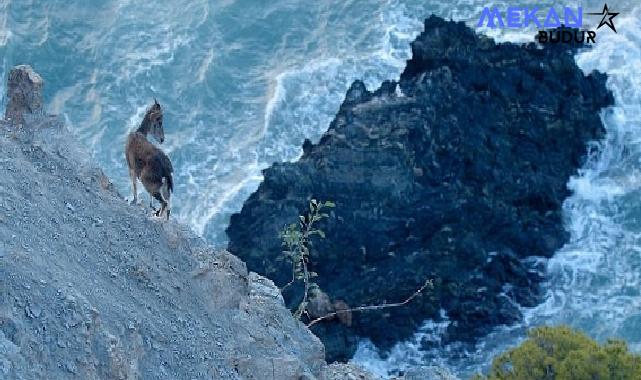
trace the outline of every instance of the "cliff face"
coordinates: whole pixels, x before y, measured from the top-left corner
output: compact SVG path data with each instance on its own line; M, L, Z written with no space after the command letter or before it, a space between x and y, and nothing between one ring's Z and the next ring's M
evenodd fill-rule
M538 284L541 280L541 261L533 258L551 256L566 240L560 206L568 193L566 183L582 163L589 142L604 136L598 112L614 100L605 87L605 75L596 73L585 76L575 64L572 53L580 46L541 47L536 45L499 44L477 35L463 24L432 17L425 21L425 30L412 45L413 56L398 82L387 82L371 93L358 81L352 85L335 119L318 144L304 143L302 159L294 163L276 163L264 172L265 180L228 226L229 250L247 262L249 268L273 279L278 286L288 282L292 267L277 258L282 254L278 230L305 212L309 198L335 201L336 209L322 227L328 238L315 244L310 267L319 274L318 283L332 300L342 300L352 306L402 301L427 279L435 279L435 290L404 307L353 314L351 328L333 320L316 326L313 331L325 342L328 360L348 359L354 351L358 337L369 337L383 349L411 335L426 318L438 318L442 309L451 321L446 340L470 341L489 332L494 325L513 323L521 317L517 305L532 306L539 301ZM294 291L285 294L287 302L295 302L300 295Z
M28 67L19 67L10 75L8 120L0 122L0 379L275 379L321 379L325 377L324 351L320 341L291 316L273 282L247 270L244 263L227 252L216 252L184 227L172 221L160 222L149 217L149 212L141 207L128 205L113 189L108 180L81 149L57 119L43 115L39 93L43 81Z

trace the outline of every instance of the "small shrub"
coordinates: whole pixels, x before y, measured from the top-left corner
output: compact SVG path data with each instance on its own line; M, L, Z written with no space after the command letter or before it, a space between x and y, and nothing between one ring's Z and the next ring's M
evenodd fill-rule
M312 199L309 205L309 213L305 216L301 215L298 222L289 225L285 227L281 234L283 249L283 253L292 263L292 280L281 289L281 291L298 281L302 281L304 287L303 298L294 312L295 318L300 319L306 312L310 296L320 292L319 287L313 279L319 275L308 269L310 250L313 235L323 239L325 235L321 229L317 228L316 223L329 216L323 209L336 207L333 202L322 202Z
M641 380L641 357L629 352L626 344L618 340L609 340L606 344L600 345L585 335L562 325L561 327L540 327L530 331L527 338L521 345L506 352L494 359L489 375L485 377L476 374L474 380Z
M338 300L332 303L328 296L323 292L314 280L319 274L309 270L309 261L310 249L313 243L311 239L315 236L325 239L325 233L315 224L330 216L323 210L335 207L335 203L328 201L322 202L312 199L309 205L309 211L306 216L301 215L298 222L286 226L281 233L281 237L284 256L292 262L292 280L281 289L281 293L291 285L302 282L303 288L303 294L302 299L293 314L296 319L300 319L305 315L309 322L306 326L310 327L321 321L332 318L337 317L341 323L351 327L352 321L352 313L356 311L377 310L404 306L420 295L428 288L432 288L433 284L432 280L426 280L424 284L406 299L400 302L390 303L385 302L375 305L360 306L351 308L344 301ZM310 300L318 302L310 308Z

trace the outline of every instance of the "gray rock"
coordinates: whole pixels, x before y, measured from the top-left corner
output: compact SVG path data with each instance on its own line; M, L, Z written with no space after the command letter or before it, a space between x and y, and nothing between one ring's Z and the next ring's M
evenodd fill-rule
M11 205L11 212L0 215L0 379L249 379L274 380L323 379L326 368L323 345L300 321L294 320L273 282L247 270L243 262L229 253L213 249L188 229L172 220L164 222L151 217L152 211L127 204L59 121L42 115L26 121L22 128L14 128L7 121L0 121L0 161L11 165L0 165L0 198L4 204ZM41 107L40 93L42 80L30 70L19 68L12 71L12 78L27 75L29 81L10 84L14 108L7 113L15 116L18 110L31 112ZM24 217L25 223L14 223L15 214ZM68 205L73 205L72 217Z
M372 375L356 365L350 364L338 363L334 363L329 365L327 371L326 371L324 380L381 380L381 378Z
M440 367L434 366L426 366L422 367L413 368L406 372L402 377L398 378L398 380L457 380L459 379L452 374L446 369Z

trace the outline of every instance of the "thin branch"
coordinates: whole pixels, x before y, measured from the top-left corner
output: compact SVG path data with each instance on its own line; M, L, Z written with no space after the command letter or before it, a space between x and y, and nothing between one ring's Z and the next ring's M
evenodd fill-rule
M285 289L292 285L296 280L295 275L295 262L292 262L292 278L290 282L289 282L280 289L280 292L283 293Z
M427 279L423 285L410 296L402 302L387 304L389 303L385 303L377 305L362 306L333 312L317 318L308 323L306 327L310 327L323 320L328 319L343 313L359 311L378 310L387 308L398 307L403 306L407 304L422 293L427 287L431 287L433 283L431 279Z
M309 289L309 274L305 260L304 255L302 259L302 262L304 274L304 294L303 299L300 304L298 309L295 314L295 316L298 320L301 317L307 306L308 293Z
M298 309L294 315L298 320L301 317L307 306L309 290L309 283L310 277L307 264L309 253L308 246L309 240L309 236L311 236L311 230L318 212L318 207L312 207L312 212L309 213L306 221L300 223L303 231L299 247L301 253L300 258L300 262L302 266L304 277L303 276L304 284L304 291L303 298Z
M330 215L321 213L322 207L334 207L335 205L331 202L318 203L315 199L312 199L309 206L310 210L306 217L301 215L297 224L293 224L286 226L281 234L281 238L287 250L283 251L292 262L292 279L280 289L281 293L287 288L302 279L304 287L302 300L294 313L295 318L300 319L303 314L308 315L306 310L310 291L317 288L316 284L311 282L311 278L317 276L317 274L309 270L311 238L314 234L318 234L320 238L324 238L324 233L319 229L313 229L315 223Z

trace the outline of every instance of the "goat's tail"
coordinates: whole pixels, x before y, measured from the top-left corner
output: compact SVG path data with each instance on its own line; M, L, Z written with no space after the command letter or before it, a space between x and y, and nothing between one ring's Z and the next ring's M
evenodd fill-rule
M163 184L167 186L166 187L168 191L170 194L173 193L173 181L172 174L169 174L163 177Z
M166 183L169 192L173 192L173 180L172 176L173 172L173 168L171 162L168 157L164 154L161 154L163 178L163 183Z

